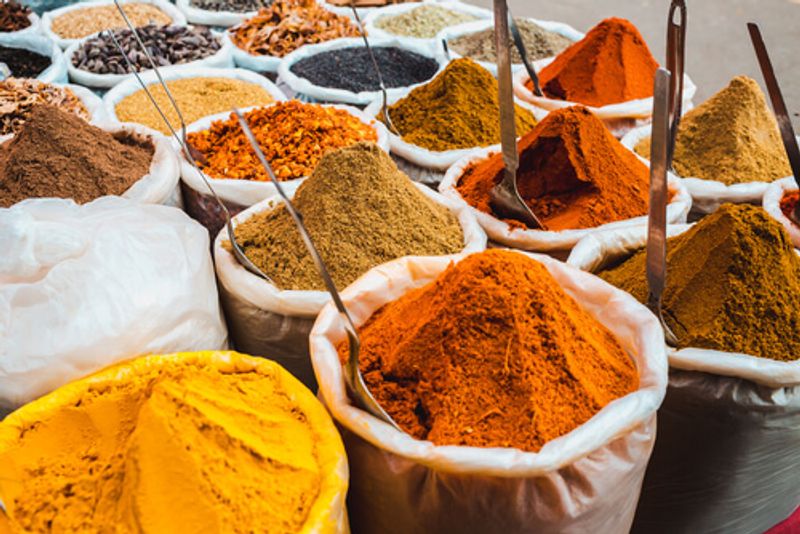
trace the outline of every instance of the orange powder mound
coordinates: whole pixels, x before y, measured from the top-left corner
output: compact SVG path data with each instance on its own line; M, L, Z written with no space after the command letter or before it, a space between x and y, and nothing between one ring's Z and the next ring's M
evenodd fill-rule
M574 430L612 401L637 389L639 380L635 364L611 333L568 296L542 264L518 252L497 249L475 254L450 267L432 283L410 292L380 309L361 329L360 365L370 391L404 431L419 439L427 439L438 445L458 445L484 447L510 447L536 452L547 442ZM341 358L347 359L346 341L339 348Z
M585 37L565 50L539 74L543 92L548 97L597 107L639 99L652 97L655 72L658 66L642 36L634 25L625 19L609 18L600 23L587 33Z
M604 126L602 122L581 105L552 112L517 143L520 161L517 180L519 192L525 201L550 230L583 229L647 214L649 201L649 170L633 153L625 148ZM475 208L491 214L490 193L492 187L502 179L503 163L501 154L497 154L467 168L456 186L464 199ZM506 220L510 226L525 228L521 222Z

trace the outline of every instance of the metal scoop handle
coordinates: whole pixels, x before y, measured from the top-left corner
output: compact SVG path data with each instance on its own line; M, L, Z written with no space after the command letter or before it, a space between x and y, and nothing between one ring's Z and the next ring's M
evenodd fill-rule
M669 92L669 107L668 111L670 122L670 133L667 157L667 168L671 169L676 140L682 111L684 84L685 52L687 13L685 0L672 0L669 12L667 35L667 69L671 74ZM679 22L675 21L676 13L680 18Z
M647 278L649 290L648 307L657 316L663 327L667 343L677 347L678 341L664 319L662 308L662 295L666 285L667 268L666 263L666 234L668 186L667 177L667 169L669 134L669 96L670 72L660 67L655 76L651 158L650 163L650 196L646 253Z
M785 102L776 77L768 52L758 25L752 22L747 24L750 35L768 91L783 143L795 180L796 185L800 186L800 151L798 147L797 140ZM792 216L795 223L800 224L800 204L798 204Z
M526 48L517 24L509 9L508 14L508 24L516 47L519 53L525 68L532 82L534 87L533 91L534 95L540 97L544 96L542 92L538 75L532 64L529 60Z
M382 105L381 112L385 123L392 133L400 137L401 135L392 122L388 112L388 95L377 60L370 46L369 41L354 3L350 3L350 7L353 13L358 26L359 30L361 36L377 77L382 96Z
M277 179L269 163L260 148L247 122L237 108L233 110L247 139L285 204L287 210L293 219L302 238L339 313L344 320L344 325L349 341L349 357L346 366L346 382L358 407L400 430L400 428L375 400L367 388L359 369L360 340L356 328L348 311L344 304L327 268L303 222L302 215L296 210Z
M114 1L129 28L133 33L152 66L159 80L162 87L167 95L181 122L183 136L179 137L163 111L157 103L149 88L134 67L115 35L110 29L107 33L111 38L113 43L119 50L129 68L159 114L163 121L183 150L187 159L206 186L225 216L227 233L235 258L246 270L263 279L271 282L270 278L255 265L247 256L236 240L230 212L227 207L218 196L205 175L198 166L186 138L185 122L178 106L167 86L149 52L138 36L138 32L125 15L118 1Z

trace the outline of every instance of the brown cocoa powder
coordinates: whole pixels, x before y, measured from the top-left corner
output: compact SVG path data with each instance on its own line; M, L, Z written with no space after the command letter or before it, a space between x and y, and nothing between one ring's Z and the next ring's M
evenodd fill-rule
M149 172L150 165L155 149L150 138L126 133L111 133L91 125L74 115L51 106L38 105L33 108L27 121L15 137L0 147L0 207L8 207L27 198L52 197L69 198L84 204L104 195L120 195Z

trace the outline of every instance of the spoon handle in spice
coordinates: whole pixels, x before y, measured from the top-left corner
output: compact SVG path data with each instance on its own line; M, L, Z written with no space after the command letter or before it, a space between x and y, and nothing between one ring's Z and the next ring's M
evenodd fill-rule
M666 283L666 220L668 191L667 170L669 137L670 133L669 122L669 87L671 75L666 69L658 68L655 78L650 168L650 193L647 242L646 249L646 271L649 290L648 306L659 319L664 329L666 339L669 344L676 345L676 339L664 320L662 312L662 296Z
M358 407L389 424L398 430L402 430L377 402L367 388L359 369L360 339L353 321L341 298L339 293L327 268L303 222L301 214L297 211L278 180L244 117L238 109L233 110L246 137L257 158L281 197L287 210L294 221L304 243L340 315L344 320L344 326L349 342L349 357L346 366L345 380Z
M667 35L667 70L671 73L670 92L669 97L670 136L668 148L668 168L671 168L677 134L682 112L682 105L684 86L685 50L687 15L685 0L672 0L669 12ZM680 17L676 23L676 15Z
M508 14L508 24L516 47L519 53L525 68L534 86L534 95L541 97L543 96L538 75L529 59L525 45L518 27L509 9Z
M800 186L800 151L788 111L759 27L756 23L748 23L748 29L770 97L786 153L797 185ZM799 203L795 213L795 222L800 221L800 205Z

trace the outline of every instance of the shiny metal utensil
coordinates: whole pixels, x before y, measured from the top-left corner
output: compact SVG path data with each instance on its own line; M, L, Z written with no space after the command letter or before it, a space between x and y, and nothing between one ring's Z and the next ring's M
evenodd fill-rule
M671 75L669 94L669 107L668 112L670 123L670 134L667 157L667 169L672 169L672 162L679 125L682 114L682 105L684 86L685 52L687 13L685 0L672 0L669 12L667 34L667 69ZM680 21L675 21L677 15Z
M12 76L12 74L9 68L6 63L2 62L0 62L0 81L2 81Z
M367 51L373 65L378 81L382 95L382 105L381 110L383 121L391 132L399 137L402 135L393 124L388 111L388 97L387 92L378 63L369 43L369 41L354 3L352 2L350 6L356 21Z
M797 139L769 56L758 25L754 23L748 23L748 29L770 97L786 153L795 179L795 183L800 187L800 149L798 149ZM791 215L793 222L800 225L800 202Z
M508 16L508 22L513 40L522 60L524 66L533 84L533 94L540 97L544 96L542 92L538 75L532 64L529 60L522 36L516 23L509 9Z
M670 72L660 67L655 74L654 101L650 166L650 197L646 254L647 279L649 288L648 307L658 318L664 330L666 342L670 345L677 346L678 342L677 338L664 320L662 306L662 295L665 288L667 271L666 262L666 235L668 187L667 176L668 148L670 132L669 123L669 96Z
M449 62L451 60L451 56L449 48L449 46L446 39L442 38L441 41L442 47L446 58Z
M250 144L285 204L287 210L294 220L298 230L340 315L344 320L344 324L349 343L349 357L345 369L345 377L347 386L357 406L399 430L400 428L378 403L371 394L365 384L359 368L360 339L355 326L345 306L324 262L318 252L303 222L301 214L296 210L277 179L270 165L267 161L245 119L238 109L233 110Z
M136 37L149 61L180 120L182 128L182 136L178 136L168 119L130 60L113 32L109 30L107 33L122 55L131 71L155 108L178 144L182 147L187 159L209 190L225 217L228 236L234 256L245 269L255 275L271 283L271 279L250 260L236 240L230 212L224 202L219 198L205 175L196 163L196 159L192 153L191 146L186 139L186 129L183 116L168 87L158 71L158 68L147 49L139 38L136 30L127 18L117 0L115 0L116 6L125 19L126 23Z
M509 20L506 0L494 0L495 40L497 60L500 113L501 145L504 164L504 174L502 180L491 189L490 202L493 210L499 217L521 221L532 229L547 229L520 196L517 186L517 172L519 160L516 141L514 101L512 88L508 25Z

